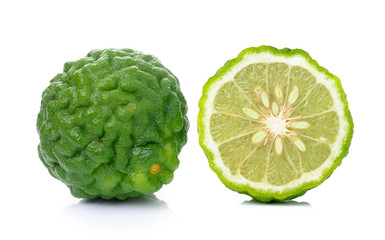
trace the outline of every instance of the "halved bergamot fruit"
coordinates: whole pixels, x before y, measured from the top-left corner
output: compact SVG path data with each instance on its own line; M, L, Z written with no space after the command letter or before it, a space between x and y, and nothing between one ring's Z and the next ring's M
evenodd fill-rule
M319 65L304 50L278 49L268 46L262 46L257 48L248 48L241 52L237 58L229 61L205 84L199 104L198 128L200 144L209 160L210 166L224 184L232 190L249 195L259 201L285 200L294 198L304 194L308 190L317 186L328 178L348 152L353 132L353 124L345 94L338 78Z

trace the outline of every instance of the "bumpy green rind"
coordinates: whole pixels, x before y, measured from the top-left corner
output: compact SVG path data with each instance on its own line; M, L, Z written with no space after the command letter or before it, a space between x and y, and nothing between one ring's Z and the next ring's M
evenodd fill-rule
M186 102L180 88L178 79L153 56L127 49L92 50L86 57L76 61L65 63L63 72L55 76L43 93L40 110L37 121L37 129L40 136L40 143L38 147L39 157L52 176L60 180L69 187L73 196L83 198L124 199L154 192L173 180L173 174L179 164L178 155L187 140L188 123ZM155 163L160 164L160 172L150 173L150 166Z
M270 46L261 46L259 47L252 47L244 50L235 58L226 62L223 67L218 70L214 76L210 78L203 87L202 96L199 101L198 127L199 139L199 143L208 159L210 167L217 175L223 184L230 189L239 193L248 195L257 200L262 202L281 201L289 200L301 196L311 189L319 185L326 180L341 163L342 160L348 153L352 138L354 125L348 106L346 95L343 89L339 78L332 74L326 69L320 66L316 61L312 59L308 53L300 49L290 49L286 48L282 49L278 49ZM334 82L337 86L339 98L344 105L344 117L348 124L347 129L347 133L343 141L340 154L333 161L332 166L328 169L324 169L321 177L315 180L306 182L303 184L297 187L278 192L270 190L259 189L255 189L247 185L234 182L228 180L225 175L219 167L214 164L214 156L211 150L204 144L205 136L203 119L204 119L206 110L205 107L208 96L207 95L212 84L220 80L222 76L225 76L232 68L243 60L245 55L252 53L262 53L267 52L273 55L287 57L299 55L306 59L308 63L320 72L324 73L328 79Z

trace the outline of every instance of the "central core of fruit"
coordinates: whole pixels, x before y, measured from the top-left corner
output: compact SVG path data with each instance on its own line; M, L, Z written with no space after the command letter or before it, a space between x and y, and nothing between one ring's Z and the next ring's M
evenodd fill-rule
M272 116L271 118L266 119L266 125L269 130L276 135L283 134L287 131L286 126L286 120L282 119L281 118Z
M304 152L306 151L306 147L304 143L298 135L297 130L306 129L310 127L310 123L306 121L301 121L296 117L291 116L296 103L297 103L299 94L299 89L297 86L293 86L289 92L287 97L284 96L285 89L280 85L275 85L273 94L270 94L259 86L255 90L257 101L260 103L257 111L246 106L242 108L243 113L250 118L264 123L266 125L262 128L259 128L252 137L251 141L255 144L261 144L265 145L270 141L274 142L274 147L275 151L278 155L282 154L284 146L285 138L289 138L300 151Z

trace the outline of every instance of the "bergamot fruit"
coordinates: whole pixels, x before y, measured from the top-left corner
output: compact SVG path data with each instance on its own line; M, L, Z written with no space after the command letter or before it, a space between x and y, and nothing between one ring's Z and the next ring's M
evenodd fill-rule
M186 116L187 108L185 99L180 89L178 79L153 56L127 49L92 50L86 57L76 61L65 63L63 72L55 76L43 93L40 112L38 116L37 127L40 138L38 149L40 158L52 176L60 180L69 187L73 196L84 198L124 199L154 192L173 179L173 174L179 164L178 155L187 140L188 120Z
M245 193L260 201L285 200L294 198L317 186L330 176L348 152L353 132L353 124L345 94L339 79L317 64L304 50L278 49L266 45L256 48L248 48L241 52L237 58L229 61L205 84L199 104L198 128L200 144L208 158L210 166L224 184L229 188L240 193Z

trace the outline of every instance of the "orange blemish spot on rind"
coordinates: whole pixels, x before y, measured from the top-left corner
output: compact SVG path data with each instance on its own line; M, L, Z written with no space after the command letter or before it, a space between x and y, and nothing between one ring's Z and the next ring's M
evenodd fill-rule
M152 164L150 168L150 172L151 174L155 174L159 172L161 168L161 166L157 163L153 163L155 164Z

